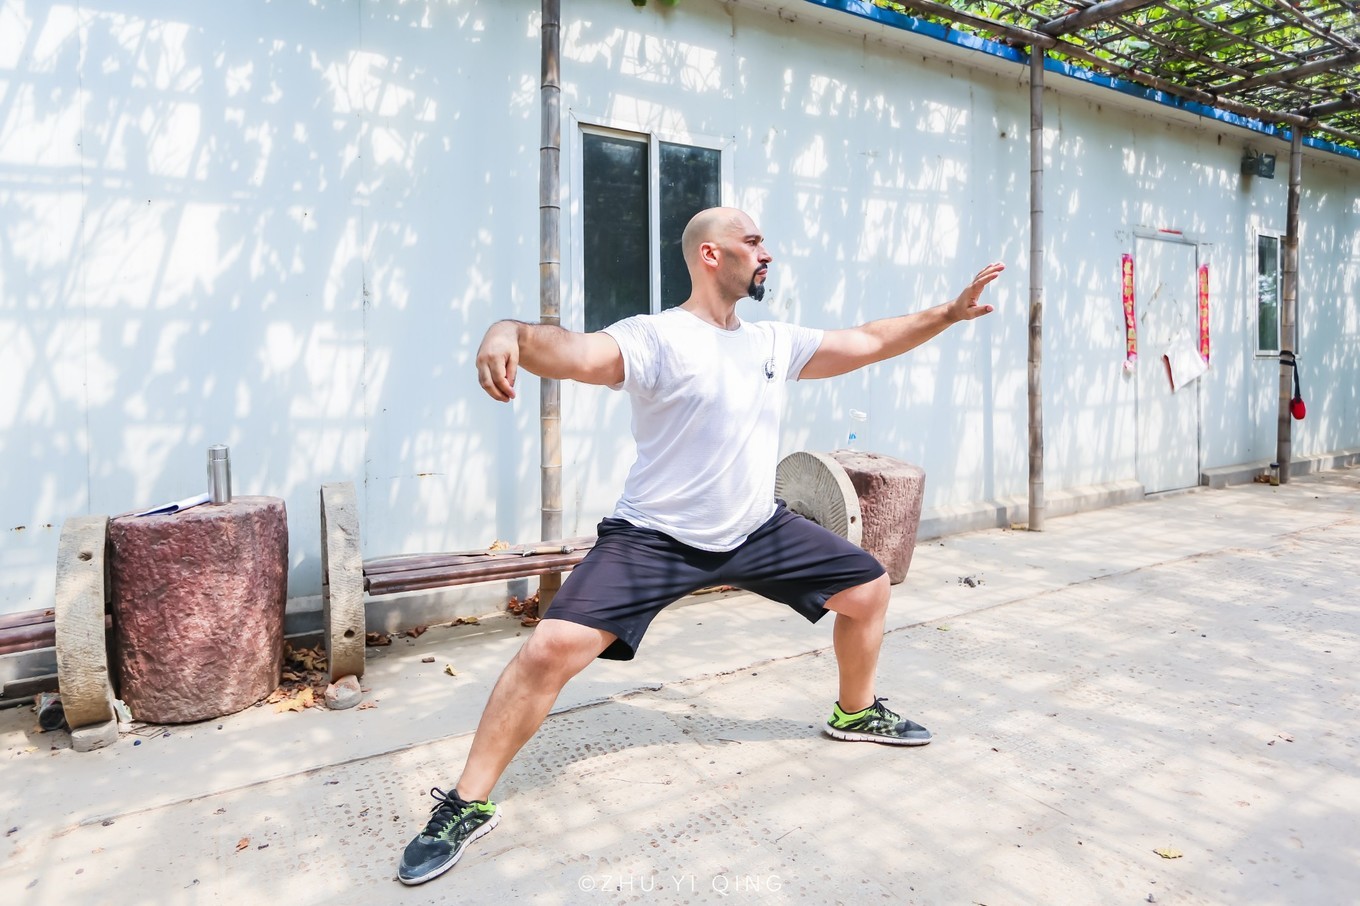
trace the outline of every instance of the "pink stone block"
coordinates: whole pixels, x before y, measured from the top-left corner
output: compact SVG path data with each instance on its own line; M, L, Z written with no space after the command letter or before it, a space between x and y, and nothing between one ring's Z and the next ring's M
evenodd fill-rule
M281 676L288 545L286 512L282 499L268 497L238 497L223 506L203 505L172 515L116 518L109 525L111 591L120 694L136 719L154 723L184 723L217 717L249 707L276 688Z
M924 470L912 464L876 453L842 450L831 454L845 470L859 498L863 529L862 546L877 558L887 571L892 585L904 581L913 555L921 515L925 475Z

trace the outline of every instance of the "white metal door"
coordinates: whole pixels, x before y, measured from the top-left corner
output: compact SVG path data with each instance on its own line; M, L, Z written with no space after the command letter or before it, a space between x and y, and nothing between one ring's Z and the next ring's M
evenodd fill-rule
M1196 246L1182 242L1140 238L1135 243L1134 263L1138 342L1137 393L1137 472L1147 494L1191 487L1199 482L1199 380L1173 390L1166 355L1176 344L1196 343L1198 335L1197 265Z

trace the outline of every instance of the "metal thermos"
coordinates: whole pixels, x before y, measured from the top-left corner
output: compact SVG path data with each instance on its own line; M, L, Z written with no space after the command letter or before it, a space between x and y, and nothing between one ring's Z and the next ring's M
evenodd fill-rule
M225 445L218 444L209 447L207 464L208 486L211 504L217 505L229 503L232 498L229 448Z

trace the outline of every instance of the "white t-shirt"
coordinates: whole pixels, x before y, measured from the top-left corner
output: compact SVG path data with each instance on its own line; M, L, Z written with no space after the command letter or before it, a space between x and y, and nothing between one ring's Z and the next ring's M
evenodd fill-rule
M604 329L617 341L624 357L624 381L610 389L628 391L632 405L632 429L638 451L614 515L633 524L657 530L693 547L714 551L733 550L773 514L779 433L786 381L795 380L822 341L822 331L780 322L741 322L735 330L723 330L679 307L656 314L629 317Z

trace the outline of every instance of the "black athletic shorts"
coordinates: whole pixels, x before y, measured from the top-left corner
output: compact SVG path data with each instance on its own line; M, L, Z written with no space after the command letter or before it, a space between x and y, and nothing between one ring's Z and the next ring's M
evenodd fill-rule
M728 584L786 604L813 623L826 614L825 602L837 592L874 580L885 572L873 555L790 510L780 501L773 516L733 551L711 552L688 546L659 531L637 527L620 518L608 517L599 524L596 545L569 575L544 616L548 619L560 619L604 630L618 637L599 657L618 660L632 660L650 622L664 607L701 588Z

